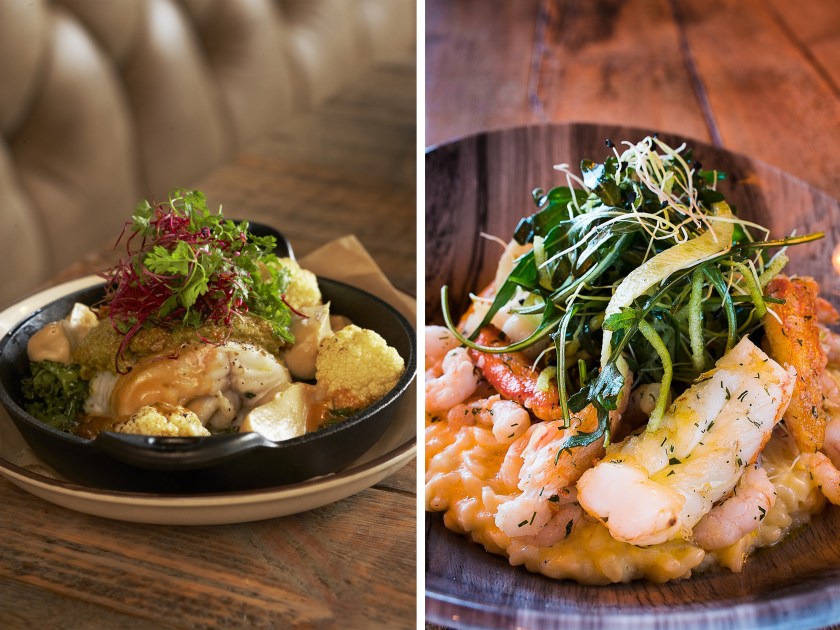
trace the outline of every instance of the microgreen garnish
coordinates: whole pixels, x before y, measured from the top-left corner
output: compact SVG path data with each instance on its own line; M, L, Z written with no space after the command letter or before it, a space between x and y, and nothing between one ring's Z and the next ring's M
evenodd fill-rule
M785 247L822 238L822 233L772 240L764 227L738 218L716 186L726 175L701 168L685 145L675 149L652 136L636 144L624 142L624 152L608 141L613 153L602 163L582 160L578 177L566 164L555 167L564 173L569 185L532 193L538 211L520 221L513 235L518 244L534 243L534 249L518 258L505 281L498 287L486 315L473 332L461 333L449 313L447 287L442 288L443 317L451 332L466 346L491 354L522 350L550 336L554 347L542 354L544 364L555 366L562 415L568 427L570 415L591 404L597 412L598 425L592 432L575 434L564 447L584 446L602 437L609 440L609 412L617 408L618 398L631 371L634 386L654 382L662 384L649 428L655 429L664 412L670 388L689 386L739 340L757 329L771 299L763 294L764 287L786 265ZM530 296L515 311L540 316L540 324L527 339L501 347L481 346L474 341L478 333L523 288Z
M233 315L249 313L269 322L276 337L283 342L294 341L290 329L291 314L282 296L289 279L273 252L276 242L272 236L259 237L249 233L247 222L236 223L208 210L205 196L201 192L179 189L172 192L167 201L153 205L145 200L138 204L120 239L125 238L126 256L106 273L105 302L112 325L124 335L117 360L122 357L133 335L144 325L198 327L207 322L230 327Z

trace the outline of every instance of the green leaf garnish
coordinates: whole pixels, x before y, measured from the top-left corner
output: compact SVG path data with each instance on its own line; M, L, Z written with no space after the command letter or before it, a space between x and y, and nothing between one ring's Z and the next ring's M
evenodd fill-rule
M260 237L249 233L247 222L236 223L208 209L205 196L201 192L179 189L172 192L168 201L156 204L141 200L128 224L126 240L127 256L104 275L106 279L105 301L112 323L124 336L117 358L118 362L133 335L143 326L152 325L167 327L183 326L197 328L207 322L230 327L232 316L247 313L267 320L280 344L292 342L290 309L282 298L288 283L288 272L283 269L273 251L276 243L273 237Z
M513 236L519 244L535 243L534 250L520 257L506 280L496 287L495 297L484 318L474 331L458 331L448 306L447 287L442 288L443 315L448 327L464 345L484 352L501 353L524 349L550 336L554 343L541 355L542 367L555 366L563 419L593 404L599 422L595 431L574 435L567 447L586 445L609 434L609 412L616 409L626 383L627 368L632 368L634 386L654 382L662 383L652 425L661 417L669 388L686 388L730 348L759 327L769 299L762 289L786 264L785 248L821 238L823 233L772 240L764 227L741 219L716 187L726 174L701 168L686 147L672 148L653 136L635 144L625 143L623 153L617 149L601 163L583 159L578 177L565 164L557 167L581 187L564 186L532 192L538 211L520 221ZM528 314L543 315L535 332L525 340L505 346L483 347L473 341L481 329L522 290L528 292ZM770 257L773 247L781 251Z

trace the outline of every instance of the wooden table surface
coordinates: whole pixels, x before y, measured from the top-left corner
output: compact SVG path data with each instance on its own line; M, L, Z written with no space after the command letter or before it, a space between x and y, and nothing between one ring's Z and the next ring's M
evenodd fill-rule
M107 520L67 510L38 499L0 478L0 628L289 628L412 628L416 621L416 465L413 461L387 479L347 499L302 514L245 524L217 526L152 526ZM222 204L228 216L243 216L275 226L287 235L299 256L340 235L355 234L397 287L412 295L416 293L415 214L416 113L414 58L376 69L347 92L268 137L195 186L207 193L211 205ZM87 273L99 266L109 253L96 251L54 281Z
M840 3L817 0L704 0L599 0L588 2L569 0L426 0L426 145L430 146L479 131L543 122L596 122L638 127L696 138L768 162L832 194L840 183Z
M586 3L573 0L425 0L425 142L430 147L482 131L541 123L592 122L637 127L694 138L771 164L837 197L840 175L840 3L817 0L705 0L594 0Z

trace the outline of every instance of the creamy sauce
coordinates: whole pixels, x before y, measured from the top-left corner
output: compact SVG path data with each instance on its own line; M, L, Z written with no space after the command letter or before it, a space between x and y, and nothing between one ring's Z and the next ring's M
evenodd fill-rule
M98 436L101 432L110 430L115 426L128 420L127 416L120 417L102 416L84 416L80 421L74 431L75 434L83 438L89 439L93 439Z
M48 360L69 365L71 361L71 345L64 329L63 322L50 322L30 338L27 348L29 360L35 362Z
M315 401L309 407L306 420L306 433L313 432L326 425L331 418L329 403L328 401Z
M273 335L270 324L264 320L250 316L239 316L232 319L232 328L210 324L197 328L164 329L159 327L142 328L132 338L120 364L120 371L125 372L133 363L146 357L168 352L174 352L186 345L200 343L216 345L229 341L252 344L278 357L284 342ZM117 371L116 358L123 338L106 319L83 339L73 354L73 359L81 365L83 378L90 378L96 371Z

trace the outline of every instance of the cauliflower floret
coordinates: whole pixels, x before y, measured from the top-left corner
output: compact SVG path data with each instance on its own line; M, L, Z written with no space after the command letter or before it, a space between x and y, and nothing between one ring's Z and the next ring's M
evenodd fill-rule
M204 426L199 418L195 413L180 406L163 403L153 405L143 406L126 421L114 426L109 430L120 433L174 437L181 436L206 436L211 434Z
M286 269L289 274L289 282L285 294L286 301L292 308L299 310L303 307L319 305L322 298L315 273L301 268L297 262L290 258L279 258L280 267Z
M376 332L353 325L349 325L323 340L320 345L316 362L316 380L319 387L326 395L334 409L358 409L368 406L384 396L397 383L405 368L403 358Z

